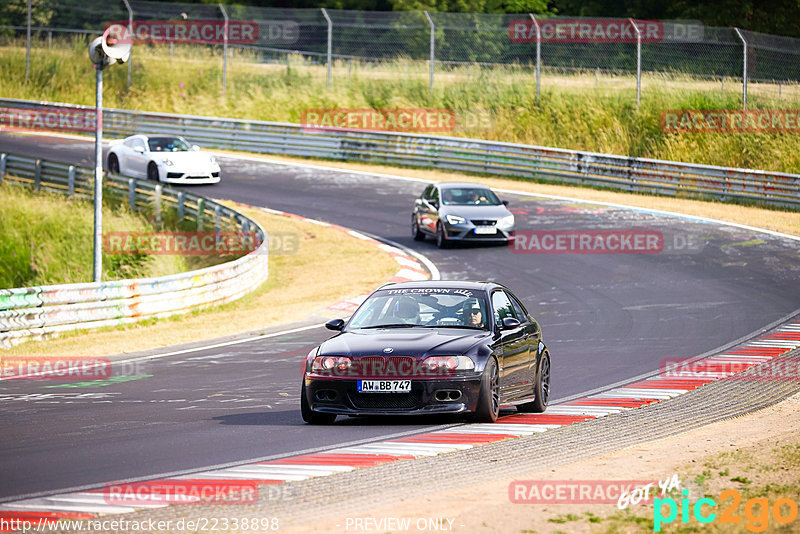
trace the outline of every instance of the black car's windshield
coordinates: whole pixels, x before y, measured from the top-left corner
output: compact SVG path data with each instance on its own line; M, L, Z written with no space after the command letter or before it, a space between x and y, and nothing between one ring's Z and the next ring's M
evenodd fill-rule
M427 327L455 327L487 330L487 305L482 292L470 289L444 288L405 288L379 290L368 298L355 313L348 324L348 329Z
M462 188L454 188L443 188L442 195L442 201L444 205L500 205L501 201L497 197L494 192L487 188L472 188L468 187Z
M150 137L148 140L149 151L154 152L176 152L189 151L190 149L189 145L184 141L177 137Z

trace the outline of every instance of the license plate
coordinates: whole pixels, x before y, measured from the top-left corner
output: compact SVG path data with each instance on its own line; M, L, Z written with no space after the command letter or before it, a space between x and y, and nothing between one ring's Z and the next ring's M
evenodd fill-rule
M496 232L496 227L492 226L479 226L475 228L475 234L495 234Z
M411 391L411 380L357 380L357 391L364 393L407 393Z

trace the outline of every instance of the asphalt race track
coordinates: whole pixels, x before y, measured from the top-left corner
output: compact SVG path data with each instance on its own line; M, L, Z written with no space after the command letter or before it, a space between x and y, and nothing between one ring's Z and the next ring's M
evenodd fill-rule
M444 279L496 280L509 286L539 320L553 359L552 389L555 401L656 370L663 359L696 356L729 343L795 311L800 303L800 242L738 228L657 215L643 211L500 193L517 215L517 230L644 230L663 234L665 250L656 254L544 254L514 253L507 247L464 246L439 251L432 241L414 242L410 235L410 208L425 184L414 181L222 157L223 180L217 185L191 187L197 193L290 212L367 232L419 251L435 263ZM127 381L100 387L68 387L43 381L0 381L0 400L3 404L0 438L0 500L76 487L191 470L314 449L458 423L454 419L341 420L331 428L303 425L299 411L300 363L310 348L327 336L327 330L314 328L241 344L166 357L138 365ZM92 142L50 137L25 137L0 134L0 150L91 166Z

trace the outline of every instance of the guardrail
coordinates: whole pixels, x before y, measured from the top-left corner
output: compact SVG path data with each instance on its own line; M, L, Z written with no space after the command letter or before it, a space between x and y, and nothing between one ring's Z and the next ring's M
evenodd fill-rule
M590 152L442 136L328 129L285 123L104 109L104 131L108 136L124 137L137 133L159 133L181 135L200 145L222 149L345 160L359 160L496 175L502 175L612 188L665 195L690 195L708 197L719 200L739 199L774 207L800 208L800 175L611 155ZM0 98L0 107L40 113L94 113L91 107Z
M260 285L268 276L268 235L260 225L237 211L200 196L172 189L155 183L118 176L107 176L104 182L104 197L128 203L132 209L148 211L160 221L170 209L177 220L195 220L199 231L205 226L216 231L231 230L254 233L261 244L256 250L233 261L193 271L155 278L6 289L0 289L0 347L7 348L30 338L38 338L67 331L123 324L150 318L160 318L238 299ZM0 182L8 182L78 197L93 198L93 170L71 165L0 152Z

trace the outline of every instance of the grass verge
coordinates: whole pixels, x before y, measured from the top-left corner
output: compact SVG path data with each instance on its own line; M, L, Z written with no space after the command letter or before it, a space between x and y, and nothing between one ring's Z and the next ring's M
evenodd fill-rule
M0 190L0 288L9 288L70 283L91 282L93 277L93 207L90 201L69 198L59 194L42 192L38 193L26 188L3 184ZM192 270L195 264L193 259L181 256L104 255L103 280L161 276ZM105 232L141 232L150 225L145 217L129 210L123 203L113 207L105 206L102 212Z
M685 77L648 75L644 76L641 105L637 106L632 76L602 76L591 73L571 75L545 73L538 106L531 69L519 67L484 68L470 64L438 73L434 90L429 90L424 63L400 60L372 65L337 62L333 70L333 85L327 87L325 65L313 65L296 56L287 64L263 63L260 57L246 50L232 50L228 62L226 91L221 91L222 63L219 51L198 46L177 46L171 55L167 47L136 45L133 58L133 85L128 91L126 68L111 68L105 72L105 105L129 109L301 123L305 109L341 109L444 108L455 113L456 127L442 134L558 147L632 156L788 172L800 172L800 136L789 133L741 134L715 133L665 133L659 124L663 110L741 109L741 97L738 83L723 84ZM31 54L31 75L25 79L25 47L15 41L0 48L0 60L6 75L0 78L0 95L90 105L94 103L93 69L86 59L86 44L82 39L62 40L52 48L35 48ZM760 84L754 84L748 103L750 109L766 108L797 109L800 99L799 87L792 85L778 93L756 90Z
M303 319L313 312L341 300L368 292L392 277L399 268L390 256L370 243L350 236L339 230L288 217L269 214L259 210L235 205L237 209L258 222L270 232L296 235L299 245L295 253L280 254L271 253L269 259L270 276L266 283L240 300L217 307L167 319L146 321L132 325L77 333L50 340L22 344L3 352L7 356L15 355L94 356L143 350L205 339L272 326ZM359 277L352 275L356 265Z

